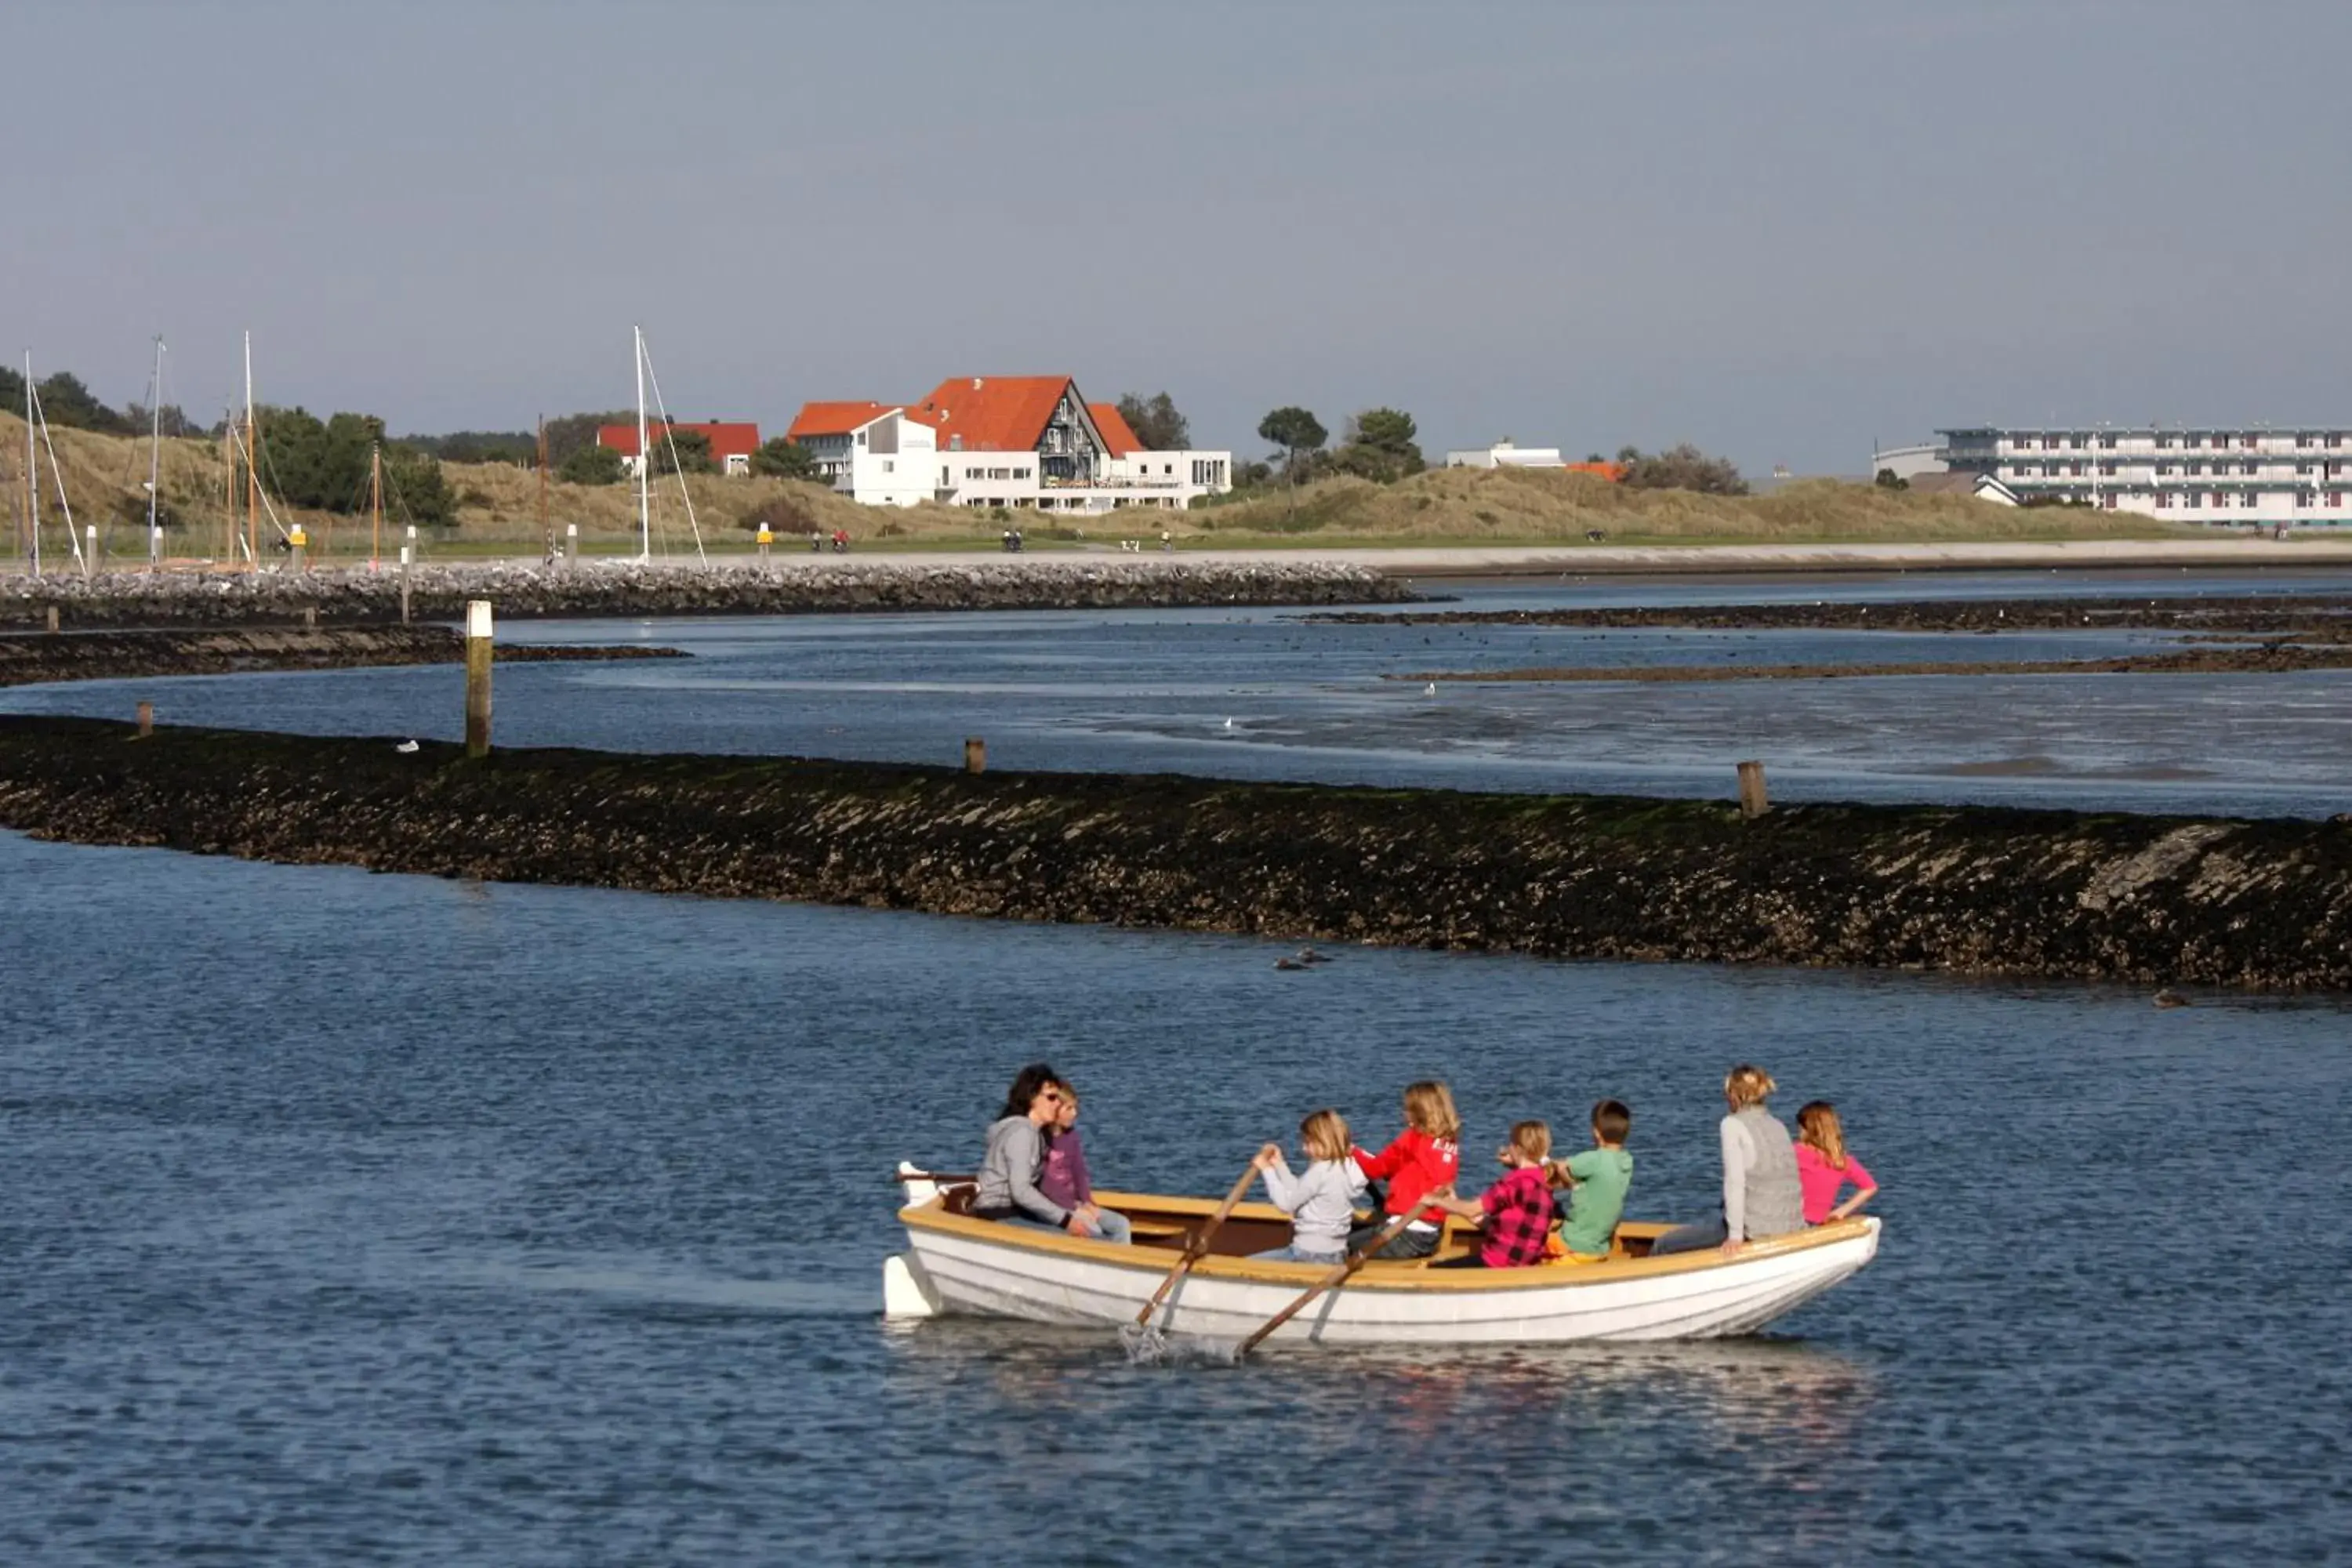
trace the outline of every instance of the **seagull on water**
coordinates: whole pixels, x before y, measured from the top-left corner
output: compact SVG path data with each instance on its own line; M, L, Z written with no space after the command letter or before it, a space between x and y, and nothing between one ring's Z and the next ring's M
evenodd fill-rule
M1235 722L1233 718L1229 717L1223 721L1223 729L1230 731L1235 727Z
M1433 696L1437 695L1437 688L1434 682L1430 682L1425 687L1425 695Z

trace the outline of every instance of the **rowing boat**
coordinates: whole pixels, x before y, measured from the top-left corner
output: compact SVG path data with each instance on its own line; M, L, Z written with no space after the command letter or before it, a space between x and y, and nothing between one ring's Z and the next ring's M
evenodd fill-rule
M1850 1277L1875 1256L1881 1222L1858 1216L1748 1244L1730 1256L1716 1249L1652 1258L1648 1247L1669 1226L1627 1221L1608 1260L1500 1270L1430 1268L1428 1260L1373 1262L1276 1332L1276 1342L1465 1344L1549 1343L1705 1339L1750 1333ZM1190 1238L1217 1206L1216 1199L1097 1191L1096 1202L1129 1217L1135 1245L1123 1246L978 1218L968 1212L971 1189L902 1165L908 1249L885 1263L885 1314L894 1319L972 1314L1105 1328L1133 1321ZM1167 1303L1161 1321L1171 1332L1236 1340L1256 1329L1328 1271L1324 1266L1256 1261L1248 1256L1288 1244L1290 1217L1268 1205L1238 1205ZM1448 1231L1439 1258L1475 1243Z

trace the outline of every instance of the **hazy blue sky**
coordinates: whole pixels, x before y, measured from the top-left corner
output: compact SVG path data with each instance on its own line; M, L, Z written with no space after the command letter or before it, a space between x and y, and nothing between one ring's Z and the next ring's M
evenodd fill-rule
M2352 420L2352 5L2342 0L1625 1L1206 0L845 4L133 4L15 0L5 14L7 157L0 162L0 340L123 401L143 392L151 335L172 344L170 393L202 416L236 395L237 332L250 328L265 398L383 413L396 430L527 426L535 415L630 402L629 326L644 323L674 413L783 423L805 396L913 398L947 374L1072 372L1091 396L1167 388L1192 416L1197 440L1250 450L1265 408L1299 401L1330 424L1377 403L1409 408L1432 451L1502 436L1583 450L1694 439L1756 468L1860 471L1870 446L1966 420Z

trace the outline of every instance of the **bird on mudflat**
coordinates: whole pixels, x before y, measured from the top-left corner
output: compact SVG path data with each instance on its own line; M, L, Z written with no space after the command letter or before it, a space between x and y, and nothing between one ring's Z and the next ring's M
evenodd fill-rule
M404 754L415 753L421 750L420 742L411 738L397 744L394 748L397 752Z

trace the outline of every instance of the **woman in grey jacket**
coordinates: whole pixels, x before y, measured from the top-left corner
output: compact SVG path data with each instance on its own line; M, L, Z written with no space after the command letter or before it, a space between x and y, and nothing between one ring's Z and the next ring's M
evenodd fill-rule
M1723 1206L1718 1219L1680 1226L1659 1237L1651 1249L1651 1257L1717 1247L1727 1254L1735 1253L1743 1243L1804 1229L1801 1188L1791 1138L1786 1127L1765 1108L1765 1100L1778 1086L1767 1072L1746 1063L1734 1068L1724 1083L1728 1113L1718 1125L1723 1168Z
M1032 1063L1018 1073L998 1120L990 1127L971 1211L976 1217L1058 1231L1083 1237L1099 1237L1102 1224L1090 1204L1068 1210L1050 1201L1036 1184L1045 1158L1045 1130L1057 1121L1060 1108L1059 1075L1046 1063Z

